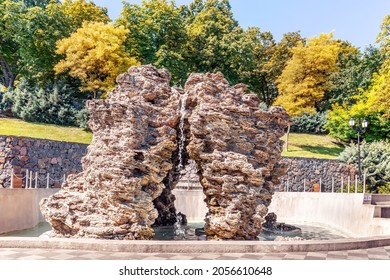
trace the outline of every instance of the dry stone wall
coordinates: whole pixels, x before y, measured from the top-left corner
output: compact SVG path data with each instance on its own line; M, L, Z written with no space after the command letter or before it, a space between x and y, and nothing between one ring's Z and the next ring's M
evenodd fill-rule
M50 140L11 136L0 136L0 188L10 188L10 182L11 170L13 168L18 177L25 176L26 170L31 170L38 173L42 178L49 172L53 179L57 179L58 182L51 182L51 187L60 187L60 181L64 175L75 174L82 171L81 158L86 155L88 145L79 143L62 142ZM287 170L286 174L280 177L281 184L275 187L277 191L286 191L288 186L288 191L303 191L304 180L306 187L306 191L313 191L313 184L318 184L321 177L322 191L331 192L332 178L334 178L335 191L339 190L342 180L345 186L349 176L353 182L356 173L356 169L350 166L346 166L338 161L334 160L307 158L300 158L282 157L282 163L287 166ZM187 188L200 187L198 176L195 173L186 175L179 186ZM46 187L46 181L39 181L39 187ZM26 180L22 180L19 185L24 186ZM197 171L194 165L193 172ZM175 198L170 197L172 202ZM161 221L162 224L167 221ZM188 176L192 178L190 181Z
M20 187L25 185L25 180L17 179L25 176L27 170L32 171L35 175L35 171L42 180L37 181L39 187L46 187L46 174L49 173L51 178L50 187L60 187L64 173L66 175L78 173L82 170L81 165L81 159L86 153L87 145L83 144L63 142L12 136L0 136L0 188L9 188L11 180L11 171L13 168L14 174L14 187Z
M331 192L333 187L333 191L337 192L341 187L341 185L346 186L348 181L348 177L350 178L351 184L354 184L355 176L357 172L356 168L350 165L346 165L336 160L305 158L292 158L284 157L282 163L288 167L286 175L281 177L281 183L277 189L280 191L285 191L302 192L305 185L305 191L313 191L314 184L321 184L321 191L326 192Z

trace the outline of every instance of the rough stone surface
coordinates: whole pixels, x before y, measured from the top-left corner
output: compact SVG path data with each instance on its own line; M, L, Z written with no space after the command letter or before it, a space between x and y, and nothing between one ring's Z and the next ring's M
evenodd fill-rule
M82 159L83 170L80 174L68 177L60 192L41 202L41 209L45 217L53 227L52 236L105 238L110 239L150 239L154 233L151 226L158 217L158 213L152 201L159 197L165 188L163 179L175 177L170 173L173 168L172 156L177 148L178 107L180 99L180 93L169 86L170 76L166 70L158 70L150 65L140 67L131 67L128 72L117 77L118 86L108 95L107 100L96 100L89 102L90 121L89 125L94 134L92 143L88 148L87 155Z
M345 192L346 190L349 178L351 184L354 185L355 177L357 171L355 167L351 165L347 165L335 160L303 158L290 158L284 157L281 162L288 167L287 173L281 177L281 183L278 188L279 191L289 191L302 192L305 186L305 191L313 191L314 184L319 184L321 181L321 191L326 192L331 192L332 190L336 192L340 190L342 184Z
M261 230L274 189L274 185L279 183L278 178L285 173L286 168L280 164L282 147L283 143L280 139L289 123L289 117L285 111L279 107L273 107L267 112L259 109L259 100L255 94L246 94L247 90L245 85L241 84L231 87L221 73L215 74L192 74L186 83L185 90L187 97L189 141L187 148L188 156L196 162L201 184L205 193L208 212L206 219L205 232L209 239L256 239Z
M14 174L14 188L18 181L18 186L25 186L26 182L25 176L27 170L33 172L33 176L38 175L38 180L34 181L31 187L35 187L35 182L37 182L37 188L47 188L46 174L50 173L49 187L60 187L63 180L63 175L75 174L81 172L81 159L86 153L87 145L78 143L72 143L12 136L0 136L0 188L9 188L11 180L11 171L13 168Z
M50 181L50 187L60 187L60 183L64 175L74 174L82 171L81 158L86 155L88 145L84 144L11 136L0 136L0 188L10 188L10 182L11 168L16 174L14 179L24 177L27 169L37 173L41 180L38 180L38 187L42 188L46 187L46 174L50 172L50 177L54 179ZM336 160L282 157L281 163L288 166L287 173L280 178L281 184L275 189L278 191L287 191L287 186L289 191L303 191L304 182L305 180L306 191L313 191L313 184L318 184L320 177L322 182L322 191L329 192L332 190L332 177L334 182L334 191L339 191L342 182L343 183L345 192L349 176L352 184L354 184L354 179L357 172L353 166L346 165ZM190 189L200 189L199 178L196 172L196 167L192 159L186 167L187 173L175 187ZM172 204L174 199L168 190L170 202L161 201L158 205L163 205L164 209L172 208ZM20 151L22 147L26 147L27 153L29 160L25 162L20 160L21 156ZM51 155L59 151L60 155L56 157L58 164L51 164ZM25 178L20 185L25 187ZM159 223L161 224L166 223L166 218ZM162 195L159 199L166 200ZM173 220L173 215L170 215L170 219ZM157 198L154 202L157 204Z
M187 82L183 92L169 86L170 77L166 70L158 70L152 66L133 67L117 78L118 85L108 96L106 100L96 100L89 103L90 126L94 134L93 141L82 161L83 170L80 174L69 176L60 192L41 202L41 210L53 228L52 236L63 236L117 239L149 239L154 235L152 224L171 224L176 222L173 196L170 191L177 183L181 169L191 159L195 161L209 211L206 220L205 231L209 239L255 239L260 232L274 189L274 185L279 183L278 179L287 169L280 164L282 145L281 137L290 120L283 109L276 107L267 112L260 110L257 95L246 93L246 87L241 84L231 87L221 74L192 74ZM182 115L181 99L187 109L186 114ZM185 147L181 153L180 144Z

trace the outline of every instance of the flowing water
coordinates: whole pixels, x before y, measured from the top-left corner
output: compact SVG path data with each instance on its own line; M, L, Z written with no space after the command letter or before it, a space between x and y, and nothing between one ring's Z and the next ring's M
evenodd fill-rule
M183 161L183 157L185 145L185 143L186 137L185 139L184 124L185 120L186 108L187 94L184 94L181 99L180 115L179 132L179 140L180 138L179 145L179 155L178 153L179 159L179 163L177 169L180 173L182 173L184 165Z

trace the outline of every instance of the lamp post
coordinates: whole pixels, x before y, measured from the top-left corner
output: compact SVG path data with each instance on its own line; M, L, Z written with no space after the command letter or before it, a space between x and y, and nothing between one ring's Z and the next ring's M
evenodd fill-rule
M361 165L360 146L360 133L364 133L368 125L368 123L366 119L364 117L363 120L357 119L356 123L355 120L352 116L349 121L349 124L351 128L355 128L357 130L358 136L358 174L359 182L361 179Z

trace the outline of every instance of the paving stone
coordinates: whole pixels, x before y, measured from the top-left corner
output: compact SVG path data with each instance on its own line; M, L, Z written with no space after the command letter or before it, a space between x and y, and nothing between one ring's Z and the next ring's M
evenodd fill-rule
M101 252L77 250L51 249L35 249L13 248L0 248L0 260L217 260L247 260L251 259L266 260L356 260L390 260L390 246L374 248L364 250L333 251L325 252L302 252L280 253L249 253L245 254L239 253L230 254L200 253L187 254L181 253L174 254L162 253L138 253L101 251Z

